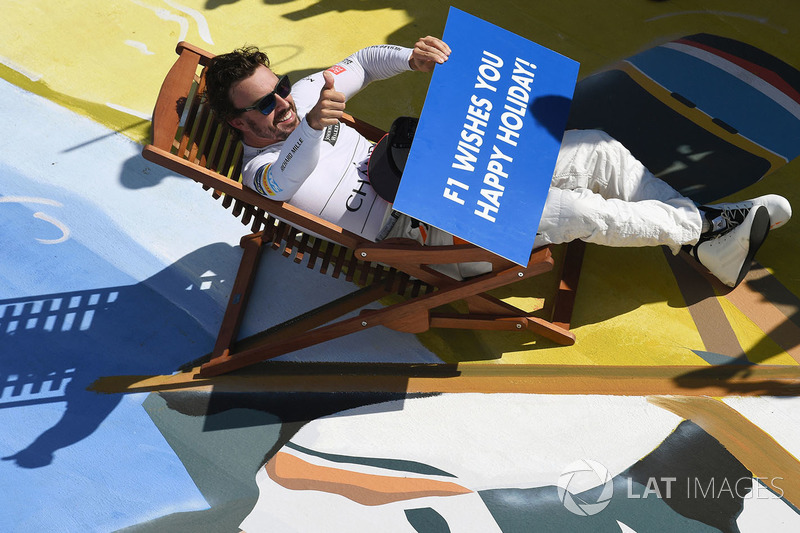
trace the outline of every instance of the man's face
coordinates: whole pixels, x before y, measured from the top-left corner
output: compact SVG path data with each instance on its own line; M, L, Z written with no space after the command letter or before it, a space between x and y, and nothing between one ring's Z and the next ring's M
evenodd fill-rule
M263 115L258 109L247 111L230 120L230 124L242 132L244 142L252 146L261 147L285 140L299 124L295 105L291 94L284 99L275 94L275 109L267 115ZM251 76L241 80L232 86L229 93L232 104L239 109L254 105L262 98L274 90L278 82L278 78L271 70L264 66L259 66Z

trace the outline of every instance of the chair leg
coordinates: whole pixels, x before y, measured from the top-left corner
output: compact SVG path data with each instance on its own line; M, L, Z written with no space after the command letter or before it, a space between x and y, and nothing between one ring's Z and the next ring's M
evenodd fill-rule
M389 292L385 282L371 285L275 327L264 333L238 342L235 351L231 349L246 302L246 296L255 273L262 238L257 234L243 239L244 253L234 290L226 315L212 359L201 366L200 375L205 377L219 375L294 351L379 325L416 334L432 327L515 330L527 329L560 344L569 345L575 343L575 336L565 328L542 319L528 316L522 311L484 293L522 278L538 275L551 269L552 263L548 250L542 250L527 267L515 267L459 283L444 283L437 291L380 309L362 311L358 316L331 323L329 322L382 297ZM482 316L474 310L469 315L449 316L431 314L431 309L463 299L469 300L489 312ZM573 277L568 277L567 288L575 287L569 283L578 281Z
M239 243L243 249L243 253L216 342L211 357L218 357L230 353L231 348L236 339L246 307L261 255L261 248L263 244L263 231L243 237Z
M586 243L579 240L568 243L561 271L561 277L554 304L551 323L566 330L570 329L572 315L585 251Z
M199 374L205 377L218 375L310 346L364 329L360 324L362 320L357 317L349 320L342 320L327 326L322 325L390 294L385 285L378 283L358 290L253 336L241 340L236 343L235 350L228 349L215 355L207 362L202 365Z

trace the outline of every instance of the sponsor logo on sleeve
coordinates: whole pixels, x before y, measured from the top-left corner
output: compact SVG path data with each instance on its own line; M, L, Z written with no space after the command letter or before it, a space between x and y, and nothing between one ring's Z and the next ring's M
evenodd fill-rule
M272 165L266 165L257 171L254 181L255 190L260 194L264 196L274 196L283 190L276 182L272 176Z
M283 192L283 190L277 183L274 178L272 174L271 168L270 168L267 174L267 181L269 186L275 193L276 194L282 192Z
M338 75L346 71L347 69L343 66L339 64L337 64L327 69L327 70L335 75Z

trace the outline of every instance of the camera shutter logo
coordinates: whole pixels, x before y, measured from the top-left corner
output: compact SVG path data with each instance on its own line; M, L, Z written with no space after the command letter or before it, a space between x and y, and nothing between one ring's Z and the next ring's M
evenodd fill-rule
M563 471L558 480L557 486L559 498L563 505L572 513L582 516L590 516L599 513L610 503L614 489L612 476L604 466L593 460L584 459L572 463ZM600 485L604 486L596 501L585 501L578 495L589 489Z

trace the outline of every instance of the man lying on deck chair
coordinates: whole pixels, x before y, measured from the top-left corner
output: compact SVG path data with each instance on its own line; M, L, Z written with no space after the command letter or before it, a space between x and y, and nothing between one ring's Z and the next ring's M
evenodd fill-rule
M392 210L390 203L380 197L370 185L366 171L373 144L339 121L347 100L372 81L388 78L409 70L428 72L448 59L451 50L442 40L430 36L420 39L412 49L391 45L369 46L324 71L309 76L292 85L286 76L279 77L270 70L267 55L252 46L214 57L206 72L207 97L218 117L240 131L244 147L244 184L271 199L289 203L371 240L400 237L411 238L425 245L453 244L453 236ZM684 246L710 272L728 286L736 287L748 272L752 259L771 229L785 224L792 215L788 200L773 194L741 202L699 207L652 174L619 143L602 131L573 130L565 132L540 224L536 230L536 246L580 240L615 247L667 245L675 254ZM439 269L457 279L485 272L486 263L464 263Z

